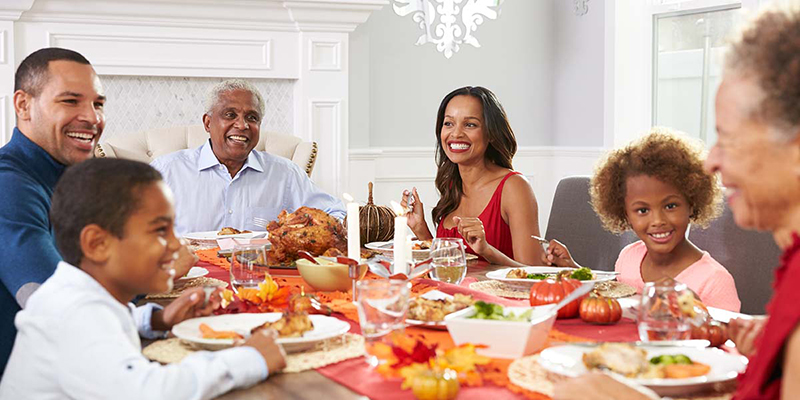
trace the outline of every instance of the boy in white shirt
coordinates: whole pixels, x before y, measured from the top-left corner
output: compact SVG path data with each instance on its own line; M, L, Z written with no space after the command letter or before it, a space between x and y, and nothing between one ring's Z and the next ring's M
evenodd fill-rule
M0 384L0 399L210 399L235 388L252 385L285 366L284 353L273 332L252 335L242 346L216 352L197 352L177 364L164 366L148 361L141 353L140 336L152 338L161 336L175 324L193 316L208 315L218 304L218 296L205 307L202 288L188 291L164 309L151 304L137 308L127 302L137 294L168 291L172 286L173 266L180 244L173 231L174 211L171 193L156 170L144 163L119 159L90 159L67 169L55 189L50 214L58 248L63 257L54 274L30 298L25 309L17 314L15 321L18 332L7 368Z

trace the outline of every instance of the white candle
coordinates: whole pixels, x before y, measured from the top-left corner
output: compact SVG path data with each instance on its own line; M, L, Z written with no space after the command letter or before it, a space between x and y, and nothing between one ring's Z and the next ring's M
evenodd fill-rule
M408 257L410 253L410 248L408 247L407 222L407 218L404 216L399 216L395 218L394 245L394 267L393 274L402 273L407 273Z
M394 229L393 255L394 261L393 274L402 273L407 273L407 266L409 257L411 253L410 248L408 248L406 244L410 238L407 233L407 219L405 216L405 209L398 203L392 200L390 203L396 215Z
M348 243L347 252L348 257L357 261L361 262L360 251L360 247L359 206L350 195L346 193L342 196L348 201L347 206L347 239Z

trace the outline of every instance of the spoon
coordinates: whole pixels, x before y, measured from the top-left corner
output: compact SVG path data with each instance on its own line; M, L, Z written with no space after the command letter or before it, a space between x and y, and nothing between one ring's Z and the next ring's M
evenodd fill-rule
M301 250L297 252L298 255L307 260L313 263L313 264L320 265L318 261L309 252L302 250Z

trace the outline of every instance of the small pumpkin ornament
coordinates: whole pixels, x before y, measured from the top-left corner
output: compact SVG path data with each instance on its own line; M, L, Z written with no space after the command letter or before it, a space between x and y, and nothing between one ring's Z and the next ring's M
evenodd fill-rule
M583 285L580 281L576 279L569 278L570 272L566 270L558 273L555 279L549 279L543 280L534 284L531 289L529 298L531 306L554 304L559 302L573 291ZM563 307L557 314L557 319L568 318L573 318L579 316L579 308L582 298L579 298Z
M369 182L368 186L369 190L368 200L367 204L359 208L360 241L362 247L367 243L379 241L388 241L393 239L394 233L394 219L396 215L390 207L375 205L373 201L373 183Z
M615 299L601 296L597 291L593 291L592 295L583 299L580 304L579 311L580 318L585 322L595 324L613 324L619 321L622 315L622 311L619 302Z
M448 369L444 371L425 371L414 377L411 383L413 393L416 398L422 400L450 400L455 399L460 389L460 385L455 371Z
M711 342L710 347L718 347L725 343L728 339L727 326L724 324L714 320L710 320L709 322L698 327L692 327L691 334L691 339L705 339Z

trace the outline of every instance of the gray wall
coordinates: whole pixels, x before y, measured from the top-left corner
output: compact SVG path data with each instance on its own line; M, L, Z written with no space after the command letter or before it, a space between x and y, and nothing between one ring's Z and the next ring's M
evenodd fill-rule
M556 28L553 33L554 44L553 61L555 67L553 83L553 137L552 144L558 146L603 146L604 112L604 81L605 5L603 0L589 1L589 12L582 16L575 16L573 1L554 0L554 18Z
M553 145L553 70L555 3L572 6L570 0L505 0L501 8L501 15L495 20L485 20L475 35L483 47L464 46L448 60L431 43L419 47L414 44L422 32L410 16L396 16L390 4L372 14L367 22L350 35L350 148L421 146L433 145L436 112L441 99L454 88L470 85L485 86L496 93L506 110L520 146Z

